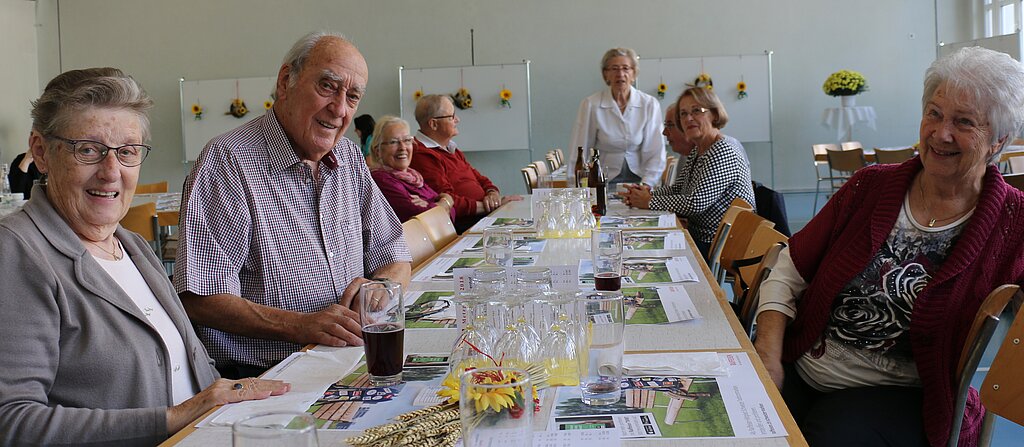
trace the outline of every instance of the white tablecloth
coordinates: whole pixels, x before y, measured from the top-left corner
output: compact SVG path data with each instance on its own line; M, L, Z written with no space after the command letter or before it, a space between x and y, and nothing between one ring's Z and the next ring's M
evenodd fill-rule
M863 122L867 124L872 130L876 130L875 120L876 114L872 106L859 106L855 107L844 107L826 108L823 112L821 124L826 127L837 129L837 139L841 141L852 141L852 136L851 132L854 124Z

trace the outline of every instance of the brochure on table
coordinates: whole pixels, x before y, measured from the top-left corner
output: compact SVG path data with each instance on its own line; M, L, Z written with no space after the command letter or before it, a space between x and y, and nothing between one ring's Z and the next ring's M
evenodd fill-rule
M452 280L454 275L454 270L460 268L473 268L483 266L486 262L482 256L440 257L436 258L429 264L420 270L412 279L414 281L445 281ZM537 260L537 255L521 255L513 257L513 266L534 266Z
M632 257L623 259L623 267L622 285L685 282L698 282L699 278L686 257ZM593 263L591 259L581 259L579 263L579 275L580 283L584 285L593 285Z
M679 231L629 231L623 233L623 250L645 250L686 249L687 245L685 235Z
M464 236L457 241L444 255L448 256L462 254L470 254L483 253L483 245L481 236ZM514 243L514 253L542 253L547 243L547 240L525 235L516 235Z
M643 229L664 228L676 228L676 218L675 214L658 214L656 215L604 216L600 217L599 228Z
M488 216L482 218L466 232L469 233L482 233L485 228L490 227L500 227L512 229L514 231L534 231L534 220L530 218L504 217L498 217Z

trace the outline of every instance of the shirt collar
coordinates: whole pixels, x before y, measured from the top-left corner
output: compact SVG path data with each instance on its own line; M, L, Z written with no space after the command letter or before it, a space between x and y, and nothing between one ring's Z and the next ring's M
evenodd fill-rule
M440 148L445 150L453 155L458 148L454 140L450 140L447 147L442 148L437 142L423 134L422 131L418 131L416 135L416 139L422 143L425 147L430 148Z
M284 170L298 163L302 163L295 150L276 117L274 110L270 109L266 114L266 120L264 126L264 133L268 149L268 157L272 171L276 172ZM344 141L344 137L338 141L333 149L319 160L325 167L332 170L339 166L339 162L335 152L340 148Z
M602 91L600 106L603 108L617 108L618 106L613 97L610 88ZM630 89L630 97L627 104L627 108L632 107L642 107L641 100L639 92L636 88L631 86Z

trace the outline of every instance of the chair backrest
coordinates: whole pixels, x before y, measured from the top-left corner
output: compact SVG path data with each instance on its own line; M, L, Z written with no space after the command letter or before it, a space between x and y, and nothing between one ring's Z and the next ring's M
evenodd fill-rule
M1020 190L1024 191L1024 173L1017 174L1007 174L1003 176L1004 180L1010 185Z
M866 166L866 161L864 156L863 149L859 149L839 150L841 151L829 150L826 151L829 164L832 170L851 174L856 171Z
M733 286L734 296L739 304L746 298L752 283L756 281L759 264L767 251L777 244L788 242L788 237L775 229L771 226L762 224L756 228L740 257L734 257L736 252L723 253L722 261L723 269L734 276Z
M957 367L958 388L954 405L954 411L950 435L949 445L957 445L971 381L977 369L983 354L987 347L998 324L1000 316L1007 305L1020 291L1020 287L1014 284L1007 284L998 287L989 294L978 309L962 350ZM1019 370L1014 373L1019 376Z
M779 255L786 246L786 242L778 242L770 247L763 255L749 284L748 290L738 299L739 317L741 323L749 338L753 339L754 335L753 331L755 314L760 300L760 288L764 280L768 277L778 261Z
M879 164L899 164L914 157L915 152L915 148L911 147L903 148L904 149L887 150L875 148L875 152L876 162Z
M535 161L530 164L534 167L537 173L538 177L544 175L549 174L550 171L546 162L544 161Z
M842 150L863 149L863 145L858 141L848 141L846 142L842 142L840 145Z
M153 242L157 242L159 233L158 228L156 206L155 202L148 202L142 204L130 207L128 211L120 222L123 227L138 234L148 241Z
M532 165L525 168L521 169L522 174L526 188L527 194L532 194L532 190L537 186L537 182L538 180L536 172Z
M161 182L146 184L137 184L135 192L137 194L143 194L164 193L168 192L168 181L163 181Z
M1024 318L1014 318L989 369L980 391L981 401L987 412L981 435L982 442L991 439L992 415L998 415L1019 425L1024 425L1024 382L1020 378L1020 373L1024 367ZM1015 296L1020 301L1021 297L1019 291ZM978 445L988 445L986 442Z
M661 181L663 186L670 186L674 182L677 168L678 158L674 156L670 156L666 158L666 166L662 176Z
M564 154L563 150L560 148L555 148L554 151L558 159L560 165L565 163Z
M812 151L815 156L826 156L826 150L841 150L841 147L839 145L832 143L825 144L812 144Z
M753 206L746 202L744 199L737 197L731 203L719 223L715 234L709 247L708 257L707 262L712 273L712 275L717 276L717 271L719 268L718 261L728 233L731 231L732 223L740 211L754 211Z
M723 284L726 273L737 274L733 266L737 260L747 259L747 249L754 235L760 227L774 228L774 223L758 215L752 211L743 210L738 214L733 222L717 261L719 268L717 277L719 284Z
M434 246L428 236L428 232L422 221L415 219L410 219L403 223L403 233L412 257L412 267L414 268L433 255L436 251Z
M545 157L549 170L553 172L558 169L560 165L556 158L557 157L550 153L545 156Z
M428 210L415 216L414 218L420 220L426 229L427 235L434 246L435 250L439 250L447 245L457 237L457 233L450 217L449 211L443 207L436 206Z

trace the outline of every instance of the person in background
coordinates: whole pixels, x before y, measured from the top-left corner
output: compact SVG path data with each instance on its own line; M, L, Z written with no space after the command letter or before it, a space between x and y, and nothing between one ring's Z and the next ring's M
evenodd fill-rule
M728 137L720 131L728 121L728 115L718 96L706 88L692 87L683 92L676 103L678 123L683 129L686 139L695 146L680 164L683 170L671 186L652 189L644 185L628 187L623 201L630 206L643 209L674 211L679 217L688 219L688 228L701 254L706 258L719 222L733 200L738 196L754 206L755 202L749 169L740 157L737 149Z
M411 271L409 250L402 236L403 227L372 179L357 145L344 137L365 91L368 73L364 58L353 44L337 33L315 32L300 38L287 53L277 75L275 103L268 113L208 142L185 182L181 209L180 238L174 275L175 286L188 313L221 372L228 377L261 373L308 343L341 346L362 344L356 297L360 285L375 277L408 285Z
M373 134L379 136L373 140L371 152L378 165L371 171L371 175L401 221L404 222L425 211L436 206L441 206L448 210L452 219L455 220L452 196L444 193L438 194L425 183L422 175L410 166L413 156L413 140L408 123L400 118L388 115L377 121Z
M360 140L360 147L363 155L368 161L371 154L371 147L374 134L375 122L372 116L368 114L364 114L354 118L354 131Z
M1024 125L1024 65L1003 53L969 46L936 60L924 74L919 156L900 164L878 164L858 170L809 223L789 240L769 278L762 284L755 347L811 446L946 446L950 436L959 377L958 362L979 307L990 292L1002 284L1024 285L1024 193L1006 184L995 163L1004 148ZM959 445L976 446L984 411L974 388L969 391L958 439Z
M666 156L662 131L661 110L657 99L633 87L637 72L637 57L635 52L628 48L612 48L605 53L601 61L602 76L608 88L593 94L581 102L572 133L570 148L583 147L586 152L590 148L598 149L601 155L602 167L610 185L622 183L641 183L651 186L658 184L666 164ZM569 166L574 166L576 154L570 150Z
M12 193L23 193L26 200L30 199L33 183L42 176L35 164L32 152L29 150L24 153L17 155L11 165L8 175L8 179Z
M470 228L482 217L510 201L522 200L519 195L502 196L498 188L486 177L471 166L452 138L458 135L458 127L459 119L455 112L454 104L449 96L435 95L425 95L418 100L414 113L419 126L419 131L415 137L414 148L416 155L410 166L423 175L426 183L436 192L448 194L453 199L456 218L454 222L455 228L460 234Z
M29 142L33 158L47 178L23 208L0 222L0 359L0 445L156 445L216 405L277 395L289 391L289 385L275 380L246 379L239 381L220 379L166 277L161 262L145 240L119 225L131 205L141 166L148 153L150 98L133 79L116 68L92 68L65 72L50 81L39 99L32 103L32 129Z

